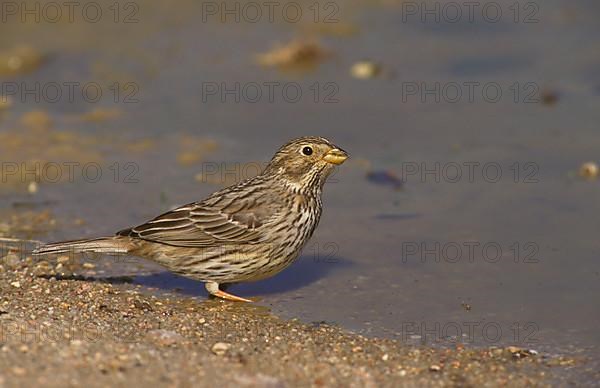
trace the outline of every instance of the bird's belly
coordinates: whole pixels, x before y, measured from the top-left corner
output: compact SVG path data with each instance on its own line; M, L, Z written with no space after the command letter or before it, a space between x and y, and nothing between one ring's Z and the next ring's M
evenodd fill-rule
M298 256L305 242L278 241L280 242L253 244L245 244L232 247L225 247L199 252L192 252L183 259L174 261L164 260L157 260L170 271L179 275L201 281L214 281L220 283L231 283L247 281L255 281L271 277L289 266Z
M225 244L220 246L205 248L174 248L159 250L153 250L154 254L152 258L172 272L182 276L202 281L214 281L220 283L230 283L261 280L277 274L291 264L299 255L303 247L311 236L318 221L318 216L303 214L297 214L292 217L294 222L286 223L282 222L277 225L264 225L266 239L262 242L254 244L247 243L236 245Z

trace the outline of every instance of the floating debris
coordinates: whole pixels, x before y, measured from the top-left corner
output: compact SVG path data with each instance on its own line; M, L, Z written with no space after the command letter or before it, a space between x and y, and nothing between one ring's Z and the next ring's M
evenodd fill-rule
M392 187L395 190L401 190L403 186L404 182L397 176L393 172L386 170L381 171L371 171L367 173L367 180L372 183L380 185L384 185Z
M279 46L266 53L257 55L257 62L262 65L272 67L310 69L327 58L329 54L319 43L311 41L293 41L283 46Z
M587 179L595 179L597 178L600 171L600 169L597 163L591 161L589 162L583 163L579 169L579 175Z
M360 79L369 79L374 78L381 74L382 69L381 65L371 61L361 61L356 63L352 66L350 70L350 74L355 78Z
M0 76L6 76L23 74L31 72L37 69L43 62L43 55L39 52L31 47L27 46L20 46L8 51L0 52Z
M559 96L557 92L551 91L545 90L547 91L542 91L540 95L542 104L545 105L550 106L554 105L558 102L559 98Z

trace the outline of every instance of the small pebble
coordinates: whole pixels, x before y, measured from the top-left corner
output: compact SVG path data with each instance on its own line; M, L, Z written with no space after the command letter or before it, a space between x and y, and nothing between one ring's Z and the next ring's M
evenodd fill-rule
M594 162L587 162L582 164L579 170L579 174L583 177L589 179L596 179L600 171L599 165Z
M28 188L27 189L30 194L34 194L38 192L39 189L38 186L37 182L33 181L32 181L28 184Z
M231 344L222 342L217 342L212 346L211 351L216 355L221 356L225 354L231 347Z
M378 64L371 61L361 61L356 63L351 67L350 72L353 77L359 79L368 79L373 78L377 76L381 73L381 66Z

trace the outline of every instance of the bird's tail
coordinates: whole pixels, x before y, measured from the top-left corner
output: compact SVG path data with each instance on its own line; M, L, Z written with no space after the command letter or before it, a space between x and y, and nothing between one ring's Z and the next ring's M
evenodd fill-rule
M128 247L127 240L119 237L101 237L103 238L75 240L52 243L41 246L33 250L33 255L72 253L80 253L89 252L109 254L124 254L128 252Z

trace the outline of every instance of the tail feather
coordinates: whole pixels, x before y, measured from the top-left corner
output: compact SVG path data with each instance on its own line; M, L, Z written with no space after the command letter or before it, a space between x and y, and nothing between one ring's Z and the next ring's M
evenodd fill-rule
M121 238L115 237L104 237L100 238L65 241L47 244L33 250L33 255L70 253L79 253L90 252L110 254L123 254L128 252L127 245L125 241Z

